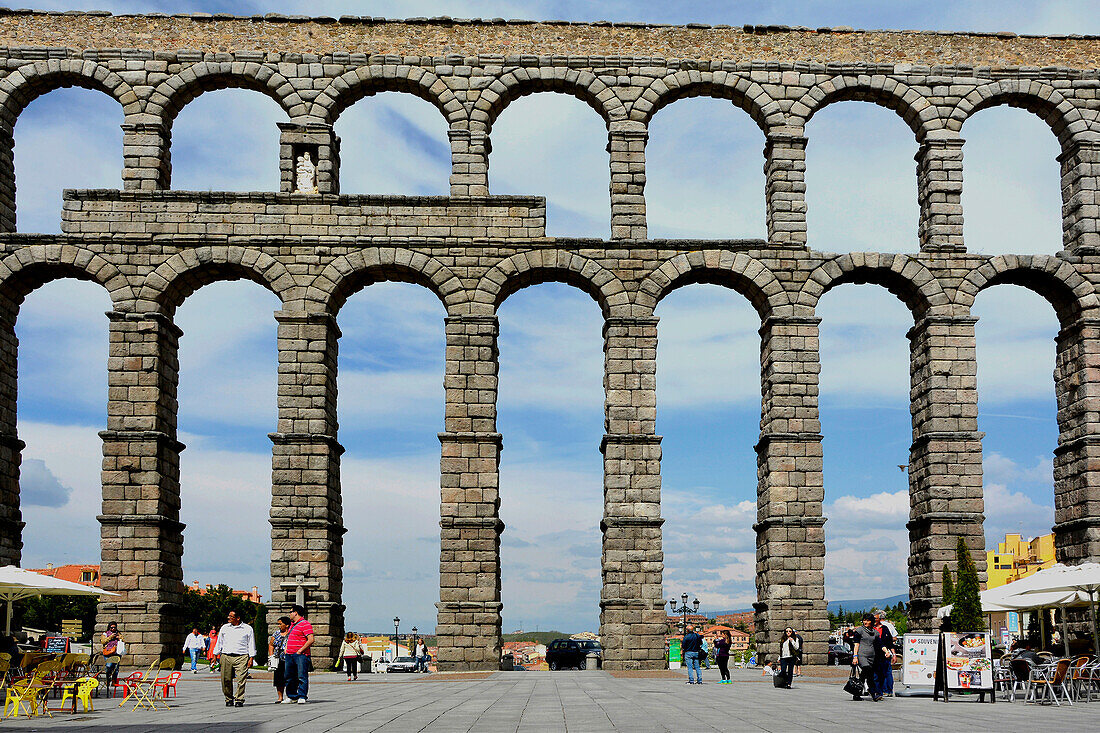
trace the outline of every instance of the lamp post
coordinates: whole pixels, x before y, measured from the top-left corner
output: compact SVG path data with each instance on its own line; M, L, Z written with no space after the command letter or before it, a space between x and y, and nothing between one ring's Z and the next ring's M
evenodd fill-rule
M415 656L415 646L418 639L417 634L419 629L415 626L411 627L412 635L410 646L409 650L411 655Z
M398 634L399 623L400 621L399 617L395 616L393 620L395 628L395 632L394 641L395 645L394 652L394 659L396 659L398 655L398 643L399 639Z
M689 611L693 611L697 612L700 605L699 599L695 598L691 606L688 605L688 594L685 593L681 595L681 607L677 608L675 599L670 600L669 603L673 614L682 614L681 633L686 633L686 617Z

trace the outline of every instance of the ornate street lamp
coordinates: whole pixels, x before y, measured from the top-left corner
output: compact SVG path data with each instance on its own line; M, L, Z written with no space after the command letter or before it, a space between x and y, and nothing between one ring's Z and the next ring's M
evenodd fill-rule
M395 641L394 655L394 659L396 659L398 655L398 639L399 641L398 632L399 625L400 619L396 615L393 620L395 628L394 643Z
M681 595L681 607L677 609L675 598L669 601L672 613L675 614L682 614L681 633L686 633L686 617L689 611L697 612L700 605L699 599L695 598L690 607L688 604L688 594L685 593Z

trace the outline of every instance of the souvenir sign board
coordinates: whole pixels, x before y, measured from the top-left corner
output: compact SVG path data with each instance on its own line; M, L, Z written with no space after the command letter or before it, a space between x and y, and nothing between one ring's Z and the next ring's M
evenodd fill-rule
M988 632L951 633L946 632L939 635L939 646L935 679L934 700L942 691L944 702L948 701L949 692L978 692L984 702L987 694L991 703L996 701L993 686L992 641Z
M904 634L903 641L902 684L909 686L933 686L935 681L939 641L938 634Z

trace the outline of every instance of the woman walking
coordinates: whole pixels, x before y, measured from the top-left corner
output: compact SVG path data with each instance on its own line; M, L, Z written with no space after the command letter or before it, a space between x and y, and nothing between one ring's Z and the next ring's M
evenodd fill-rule
M339 654L343 662L345 672L347 676L347 681L358 680L358 670L357 665L359 657L362 655L362 649L356 634L348 631L340 647Z
M105 685L110 690L117 682L119 671L119 666L125 646L122 636L118 630L117 623L113 621L108 624L105 632L102 636L102 654L105 665Z
M286 616L277 619L277 628L268 640L269 654L269 664L274 660L273 680L277 695L277 703L284 701L285 681L285 674L284 659L286 643L286 636L292 620Z
M208 636L206 655L209 665L209 671L212 673L218 670L220 666L218 655L214 652L217 640L217 630L211 626Z
M786 686L790 688L793 677L795 664L801 653L801 644L799 639L791 627L787 627L784 632L781 642L780 655L780 669L786 680Z
M728 666L730 653L730 649L732 644L730 632L726 630L722 630L715 642L715 658L721 674L720 684L731 682Z

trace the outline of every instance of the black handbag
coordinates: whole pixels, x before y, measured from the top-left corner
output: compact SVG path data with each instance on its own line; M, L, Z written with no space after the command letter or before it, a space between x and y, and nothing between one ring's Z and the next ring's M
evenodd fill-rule
M863 685L857 674L857 666L852 666L851 673L843 688L846 693L856 697L863 695Z
M776 688L782 688L789 689L791 686L791 678L786 674L778 671L773 677L773 686Z

